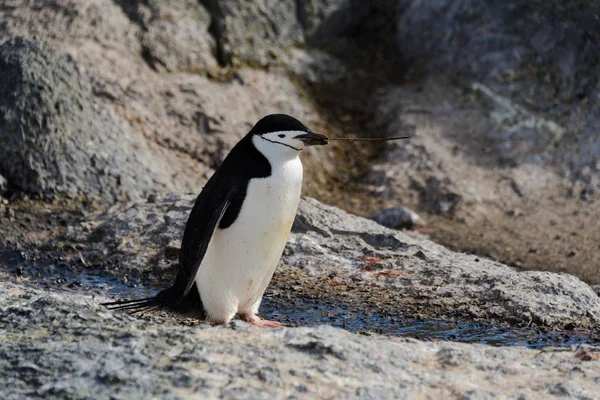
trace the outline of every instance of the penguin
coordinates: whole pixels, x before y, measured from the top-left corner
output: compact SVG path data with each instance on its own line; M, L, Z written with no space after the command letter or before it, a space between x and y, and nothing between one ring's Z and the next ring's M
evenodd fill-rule
M190 313L216 324L226 324L237 314L241 320L260 327L280 327L283 323L262 319L257 315L265 291L272 278L287 241L299 205L303 176L303 166L298 154L308 146L328 144L328 137L312 131L295 118L284 114L272 114L260 119L247 134L233 148L206 184L196 200L185 227L179 258L179 271L172 286L151 298L103 303L110 309L120 309L135 313L152 309L165 309L186 314Z

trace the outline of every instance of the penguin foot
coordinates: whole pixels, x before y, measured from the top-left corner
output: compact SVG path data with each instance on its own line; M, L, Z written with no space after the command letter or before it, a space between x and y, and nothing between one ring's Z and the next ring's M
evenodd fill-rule
M266 328L270 328L285 327L286 325L277 321L273 321L262 319L256 315L248 313L249 314L241 314L240 319L246 322L259 327Z

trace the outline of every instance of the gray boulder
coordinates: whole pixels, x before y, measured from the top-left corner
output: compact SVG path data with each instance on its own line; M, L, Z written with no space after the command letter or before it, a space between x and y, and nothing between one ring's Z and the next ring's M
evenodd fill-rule
M30 193L49 195L60 193L72 198L91 200L98 199L109 201L139 197L150 187L167 188L169 180L169 168L153 159L146 145L139 142L119 117L109 110L96 105L93 100L90 87L71 60L50 46L16 37L0 46L0 140L3 144L0 148L0 171L17 188Z
M237 65L242 64L250 64L258 66L264 66L277 62L282 48L295 44L303 42L304 36L301 25L297 19L297 2L293 0L276 1L270 0L264 0L253 2L248 2L237 0L208 0L207 5L213 19L215 35L218 43L219 58L222 63Z
M215 79L206 76L215 64L213 50L203 46L212 46L212 39L207 31L209 16L204 7L193 1L186 2L89 0L85 2L69 0L52 2L52 7L37 7L33 2L14 8L0 8L0 43L17 35L32 40L43 36L45 42L66 55L70 64L77 72L78 85L91 88L90 99L99 115L107 114L110 118L97 117L96 127L106 136L117 135L124 146L116 150L145 163L149 157L150 170L119 163L126 171L111 171L124 179L137 168L136 190L124 189L125 194L119 198L143 198L149 193L159 192L166 187L170 192L197 193L211 173L241 136L260 118L268 113L283 112L296 116L311 127L320 119L286 74L246 69ZM304 157L307 179L331 167L330 153L326 150L308 152ZM72 131L82 125L76 119L61 122ZM294 61L301 71L306 61ZM115 196L107 195L102 198L110 203Z
M128 16L142 28L140 40L142 55L154 70L172 72L181 71L202 73L213 71L218 67L215 56L215 41L208 31L211 20L207 10L196 0L187 0L174 2L161 0L137 1L116 1L124 10Z
M125 314L110 312L98 305L101 298L65 292L50 294L26 286L10 284L3 280L0 284L0 398L9 400L27 398L64 398L87 399L110 398L152 398L171 399L194 398L358 398L389 399L423 397L440 398L565 398L594 398L600 390L600 364L598 348L583 346L576 350L546 351L529 350L522 347L496 347L445 342L424 342L410 339L355 335L332 327L260 329L235 320L227 326L194 325L187 321L178 322L134 318Z
M131 21L119 6L111 0L49 0L40 7L41 3L20 1L17 7L0 7L0 43L18 36L37 41L42 40L53 45L64 53L72 56L83 74L94 75L93 84L96 79L105 84L126 85L136 77L142 76L147 66L141 55L142 49L140 42L141 31L139 26Z
M393 207L391 208L383 209L376 213L371 219L383 226L394 229L410 229L417 225L422 225L422 221L418 214L411 210L405 207Z
M31 193L57 194L112 202L117 199L145 198L147 194L162 191L197 192L214 168L220 163L231 148L259 118L269 113L282 112L294 115L310 125L316 118L289 79L283 75L246 69L238 71L231 81L219 83L195 74L171 74L160 76L131 59L96 71L93 66L95 60L101 60L101 54L74 51L68 56L61 55L54 46L20 39L7 42L2 49L7 59L6 66L0 73L3 77L2 90L6 94L0 102L3 110L0 136L7 139L0 153L7 155L0 163L0 170L8 180L15 176L15 187ZM306 155L307 175L311 175L311 162L321 168L328 163L327 151ZM53 43L69 49L76 44L67 39L66 43ZM44 117L51 126L44 126L33 119ZM16 124L19 115L33 115L32 120L22 119ZM92 44L86 43L82 48L89 49ZM35 71L28 75L19 71ZM20 134L21 127L27 135Z
M560 125L569 127L565 135L558 135L544 123L529 122L510 129L500 130L504 137L526 138L539 143L549 136L561 144L543 150L548 154L536 156L543 161L558 162L576 178L591 181L583 172L586 167L593 170L600 153L600 121L597 117L600 106L598 99L600 73L597 66L600 61L600 50L596 44L600 38L598 20L594 17L600 10L600 1L535 1L515 0L503 2L487 1L436 1L405 1L398 11L397 26L399 48L410 66L410 73L419 76L429 74L456 78L464 84L481 83L492 93L500 94L500 112L518 114L520 107L551 117ZM509 102L516 102L518 106L512 107Z
M288 245L283 264L324 274L337 273L343 276L342 270L356 278L393 290L398 308L414 306L415 302L439 309L441 314L488 320L505 321L520 324L536 324L542 326L560 326L571 323L577 326L597 326L600 322L600 299L588 285L571 275L537 271L521 272L502 264L474 256L453 252L413 233L409 234L388 229L372 221L348 214L336 208L324 206L312 198L302 202L294 227L294 234Z
M600 10L600 1L551 2L540 0L531 1L515 0L499 3L491 1L464 1L457 5L453 1L438 0L429 2L409 1L398 10L398 40L402 53L413 63L413 68L450 72L475 77L488 83L506 85L504 90L518 92L516 84L537 86L537 95L542 95L549 85L558 84L573 94L578 91L595 90L589 86L599 74L593 67L600 58L598 50L592 48L598 33L593 13ZM535 75L525 75L523 70L528 67L550 74L556 79L546 82L536 79Z
M204 0L215 25L212 31L217 41L219 57L221 64L265 66L281 63L292 46L303 46L307 43L319 47L325 47L334 52L342 48L350 52L358 49L351 44L356 38L356 31L372 17L378 13L392 15L395 8L394 2L369 2L357 0L304 0L300 1L290 0L281 1L263 0L252 2L237 0ZM373 33L366 29L367 35Z

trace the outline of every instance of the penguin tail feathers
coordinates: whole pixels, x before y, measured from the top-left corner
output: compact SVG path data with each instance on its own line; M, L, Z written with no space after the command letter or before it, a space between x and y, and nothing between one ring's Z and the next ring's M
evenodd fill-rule
M197 289L192 291L186 296L182 296L179 286L175 286L160 292L156 295L157 296L130 300L124 300L104 303L100 304L111 310L121 310L127 312L131 315L144 312L158 310L167 310L184 314L190 313L201 318L205 317L204 309Z
M144 298L129 300L118 301L103 303L100 304L111 310L120 310L125 311L132 315L138 313L160 309L166 309L171 307L173 302L171 297L162 292L153 297Z

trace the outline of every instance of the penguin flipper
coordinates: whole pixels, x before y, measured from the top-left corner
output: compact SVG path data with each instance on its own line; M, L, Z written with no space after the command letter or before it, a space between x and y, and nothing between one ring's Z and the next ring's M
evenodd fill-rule
M203 307L198 291L190 293L191 288L195 286L195 279L215 230L230 204L233 197L226 192L217 190L212 192L211 196L206 195L205 191L201 192L196 201L186 226L179 259L179 270L174 285L162 291L153 297L103 303L101 304L111 310L122 310L134 314L141 312L159 309L167 309L178 312L187 312L191 310L203 314Z
M186 226L179 259L179 271L178 280L182 279L185 283L182 296L187 296L195 282L196 277L205 255L211 240L218 225L232 201L233 195L228 193L227 195L210 197L204 195L204 190L198 197L189 218Z

